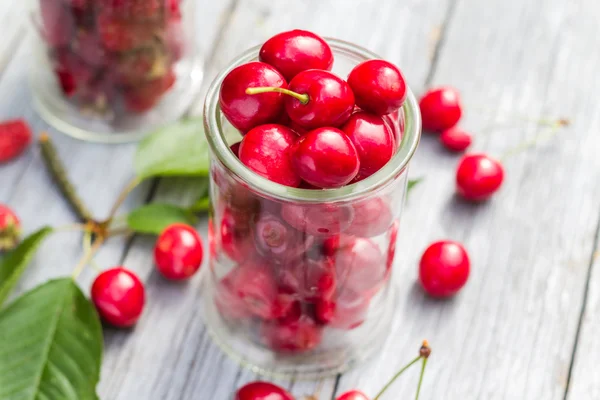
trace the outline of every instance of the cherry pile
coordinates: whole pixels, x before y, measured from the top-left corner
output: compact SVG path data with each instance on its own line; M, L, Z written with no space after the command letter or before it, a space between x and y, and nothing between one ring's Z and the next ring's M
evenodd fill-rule
M40 0L41 34L47 44L54 71L64 95L82 109L99 114L112 113L143 113L153 108L176 81L174 65L182 56L184 49L182 18L179 0Z
M308 31L295 30L281 33L266 41L260 51L259 60L236 67L223 80L220 90L220 108L230 123L242 133L243 139L239 146L239 159L250 169L273 182L292 187L315 188L338 188L364 179L375 173L393 157L399 140L396 136L393 121L398 119L398 112L407 95L407 87L402 73L392 64L383 60L368 60L356 66L345 80L330 72L334 62L332 50L322 38Z

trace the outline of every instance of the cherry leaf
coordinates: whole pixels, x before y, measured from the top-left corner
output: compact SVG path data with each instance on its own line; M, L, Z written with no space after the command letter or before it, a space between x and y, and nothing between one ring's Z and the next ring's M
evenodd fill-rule
M191 211L171 204L153 203L141 207L131 212L127 218L127 223L130 229L138 233L149 234L159 234L168 226L174 223L194 224L197 220Z

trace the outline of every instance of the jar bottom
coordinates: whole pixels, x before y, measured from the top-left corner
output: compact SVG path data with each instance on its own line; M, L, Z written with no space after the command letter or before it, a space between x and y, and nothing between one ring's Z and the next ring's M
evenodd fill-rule
M312 351L302 354L277 353L253 341L247 336L248 330L243 328L237 329L226 321L220 314L214 302L215 289L210 279L203 279L203 303L205 324L212 339L224 353L240 365L259 375L271 378L306 380L314 380L334 376L364 362L381 350L389 334L394 315L394 309L397 298L397 287L392 281L376 296L381 298L371 304L377 309L370 310L368 319L363 325L351 331L331 330L324 335L323 345ZM328 343L339 343L341 338L348 339L352 342L341 348L326 348Z
M47 82L55 82L41 73L31 75L30 82L34 98L34 105L37 111L46 122L58 130L72 137L86 141L102 143L124 143L139 140L154 129L176 121L183 116L191 104L197 97L203 78L203 64L200 58L189 59L179 62L175 69L177 79L174 86L152 110L140 115L126 115L111 119L104 117L87 114L78 107L65 100L57 86L48 86Z

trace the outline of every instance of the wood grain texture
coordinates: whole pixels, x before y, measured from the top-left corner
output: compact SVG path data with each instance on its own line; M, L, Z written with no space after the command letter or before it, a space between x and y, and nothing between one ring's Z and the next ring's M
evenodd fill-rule
M547 133L549 129L516 117L568 117L573 123L556 137L505 161L507 182L492 201L472 206L454 197L454 169L459 157L443 152L434 136L426 135L411 167L411 175L426 178L411 194L403 219L395 277L399 292L396 322L378 357L339 378L324 380L320 399L329 399L349 388L359 387L372 396L395 371L414 356L423 338L429 339L433 349L421 399L562 399L565 395L572 360L568 399L594 399L600 396L595 360L600 358L598 314L600 307L600 267L597 255L591 263L600 211L600 160L596 154L600 146L600 112L595 94L600 91L598 46L600 7L595 0L486 0L380 0L376 6L369 0L311 0L299 1L233 0L199 3L199 39L207 58L207 76L202 93L213 76L240 52L282 30L302 28L361 44L402 67L413 90L421 93L427 84L452 84L461 91L467 112L461 125L477 134L473 149L499 155L519 143ZM155 273L152 258L153 237L139 237L109 242L97 259L103 267L123 263L147 281L148 307L138 326L132 331L105 330L106 349L99 394L104 399L159 399L230 400L234 389L257 377L225 357L209 338L202 319L200 275L185 284L167 283ZM82 195L94 213L105 216L119 190L131 179L134 145L91 145L73 140L50 130ZM46 224L63 224L74 220L44 172L38 152L32 148L21 159L0 168L0 201L12 205L23 218L26 232ZM463 241L471 253L473 268L469 284L457 298L443 302L427 299L415 283L419 255L429 242L443 237ZM14 55L0 43L0 69L6 53L12 57L0 76L0 118L25 116L37 131L48 128L31 109L31 97L26 84L28 48L22 45ZM36 261L20 282L18 294L52 277L69 274L80 255L79 234L56 234L41 248ZM181 203L193 200L193 185L180 180L160 181L155 191L150 182L137 189L124 207L124 211L149 200ZM408 372L382 400L414 397L418 368ZM298 397L314 392L317 382L279 381ZM23 26L11 16L16 4L0 11L0 20ZM94 274L90 269L79 279L86 288ZM590 267L591 275L584 315L580 319ZM205 236L206 220L197 227ZM201 98L191 112L201 111Z

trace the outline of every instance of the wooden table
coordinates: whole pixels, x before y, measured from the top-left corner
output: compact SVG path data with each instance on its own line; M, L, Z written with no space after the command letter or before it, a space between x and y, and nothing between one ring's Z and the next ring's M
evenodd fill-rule
M555 137L506 160L506 185L489 203L467 204L454 197L454 172L458 157L443 151L434 136L425 134L411 168L411 176L426 178L411 194L403 219L395 278L401 294L392 331L377 357L363 366L323 383L321 399L329 399L346 389L357 386L373 396L394 371L414 356L422 339L428 338L433 349L421 399L600 399L600 261L599 252L600 194L600 23L600 6L597 0L223 0L199 0L199 35L206 61L206 86L218 70L238 53L280 31L298 27L361 44L400 66L416 94L431 85L452 84L462 91L466 112L461 125L476 134L473 150L499 155L518 144L547 133L549 128L527 120L568 118L572 123ZM103 399L176 399L229 400L235 388L257 378L228 359L211 341L204 326L201 306L200 275L185 285L167 283L154 272L151 253L153 238L137 236L130 240L112 240L97 257L103 268L123 263L147 281L148 308L134 331L105 330L106 350L99 393ZM0 118L27 117L37 132L48 130L68 163L70 174L85 201L99 217L107 214L116 194L131 179L134 145L96 145L73 140L48 127L34 112L26 77L32 58L25 31L29 22L22 2L6 2L0 12L3 39L0 43ZM28 233L44 224L61 225L74 219L49 179L35 148L13 163L0 167L0 201L16 208ZM466 288L452 301L436 301L426 298L415 283L419 255L430 241L446 237L464 242L472 257L472 274ZM47 279L70 274L80 254L80 235L64 233L45 242L17 290L25 291ZM150 200L186 198L186 187L179 182L154 181L140 186L125 204L125 211ZM413 399L418 372L417 367L399 381L385 399ZM298 396L312 393L318 382L279 381ZM90 268L79 281L87 289L95 273ZM193 111L200 111L202 92ZM205 235L206 221L198 227Z

